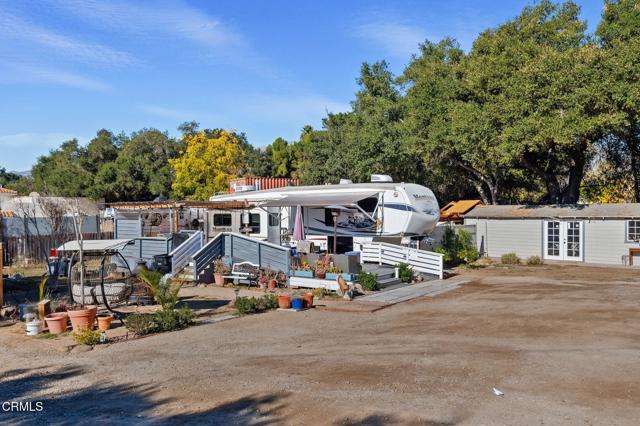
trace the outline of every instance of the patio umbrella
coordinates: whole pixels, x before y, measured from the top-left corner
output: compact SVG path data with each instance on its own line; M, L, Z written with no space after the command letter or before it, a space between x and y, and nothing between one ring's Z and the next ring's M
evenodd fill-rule
M305 239L303 219L302 216L302 208L298 205L296 208L296 213L293 232L293 240L300 241Z

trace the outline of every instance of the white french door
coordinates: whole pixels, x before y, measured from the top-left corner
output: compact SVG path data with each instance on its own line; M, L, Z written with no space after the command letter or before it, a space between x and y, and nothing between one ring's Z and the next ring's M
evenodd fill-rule
M564 260L583 261L583 221L570 221L548 220L544 222L544 258L554 260Z

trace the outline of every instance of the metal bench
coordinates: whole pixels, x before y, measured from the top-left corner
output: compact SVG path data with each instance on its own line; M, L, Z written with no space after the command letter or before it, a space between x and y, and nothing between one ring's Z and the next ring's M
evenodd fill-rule
M248 288L253 284L258 285L259 265L254 264L250 262L246 261L247 262L234 263L230 275L224 275L224 279L230 279L234 281L234 284L239 284L242 282L246 283Z

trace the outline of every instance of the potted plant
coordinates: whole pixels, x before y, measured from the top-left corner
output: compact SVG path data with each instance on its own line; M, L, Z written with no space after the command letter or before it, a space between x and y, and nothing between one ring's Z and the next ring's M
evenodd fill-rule
M310 264L305 261L303 261L299 267L293 271L295 276L299 277L312 278L314 277L314 271Z
M335 266L331 266L326 269L326 279L329 280L336 280L339 275L343 273L342 269L339 268Z
M278 298L278 304L280 309L289 309L291 306L291 297L287 295L279 295Z
M313 293L308 293L303 296L303 307L306 308L311 308L313 305L314 296Z
M216 286L223 286L225 281L224 276L229 273L229 267L222 257L214 260L213 264L214 266L214 281Z
M109 329L111 327L112 319L113 318L111 314L102 314L97 316L98 326L99 330L105 331Z
M56 312L49 314L45 316L45 320L50 333L55 334L59 334L65 332L67 329L68 315L66 311L61 312Z
M72 324L73 331L78 331L84 329L92 329L94 324L97 311L97 306L93 305L89 305L76 309L68 310L67 312Z

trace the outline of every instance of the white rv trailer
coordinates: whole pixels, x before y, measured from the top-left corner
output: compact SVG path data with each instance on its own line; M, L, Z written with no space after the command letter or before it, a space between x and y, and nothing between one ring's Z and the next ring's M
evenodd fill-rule
M370 183L286 187L259 191L248 191L210 197L210 201L237 201L246 202L260 207L252 210L249 214L256 215L262 210L265 220L260 220L260 225L270 220L266 210L273 212L278 210L288 218L280 223L291 231L297 206L302 207L305 233L310 236L332 236L334 231L334 214L337 214L337 236L358 237L358 240L369 240L375 236L387 236L420 237L428 235L435 227L439 219L439 207L433 192L424 186L408 183L394 183L386 176L373 175L372 180L378 180ZM255 227L256 234L267 234L262 230ZM272 224L279 222L272 218Z

